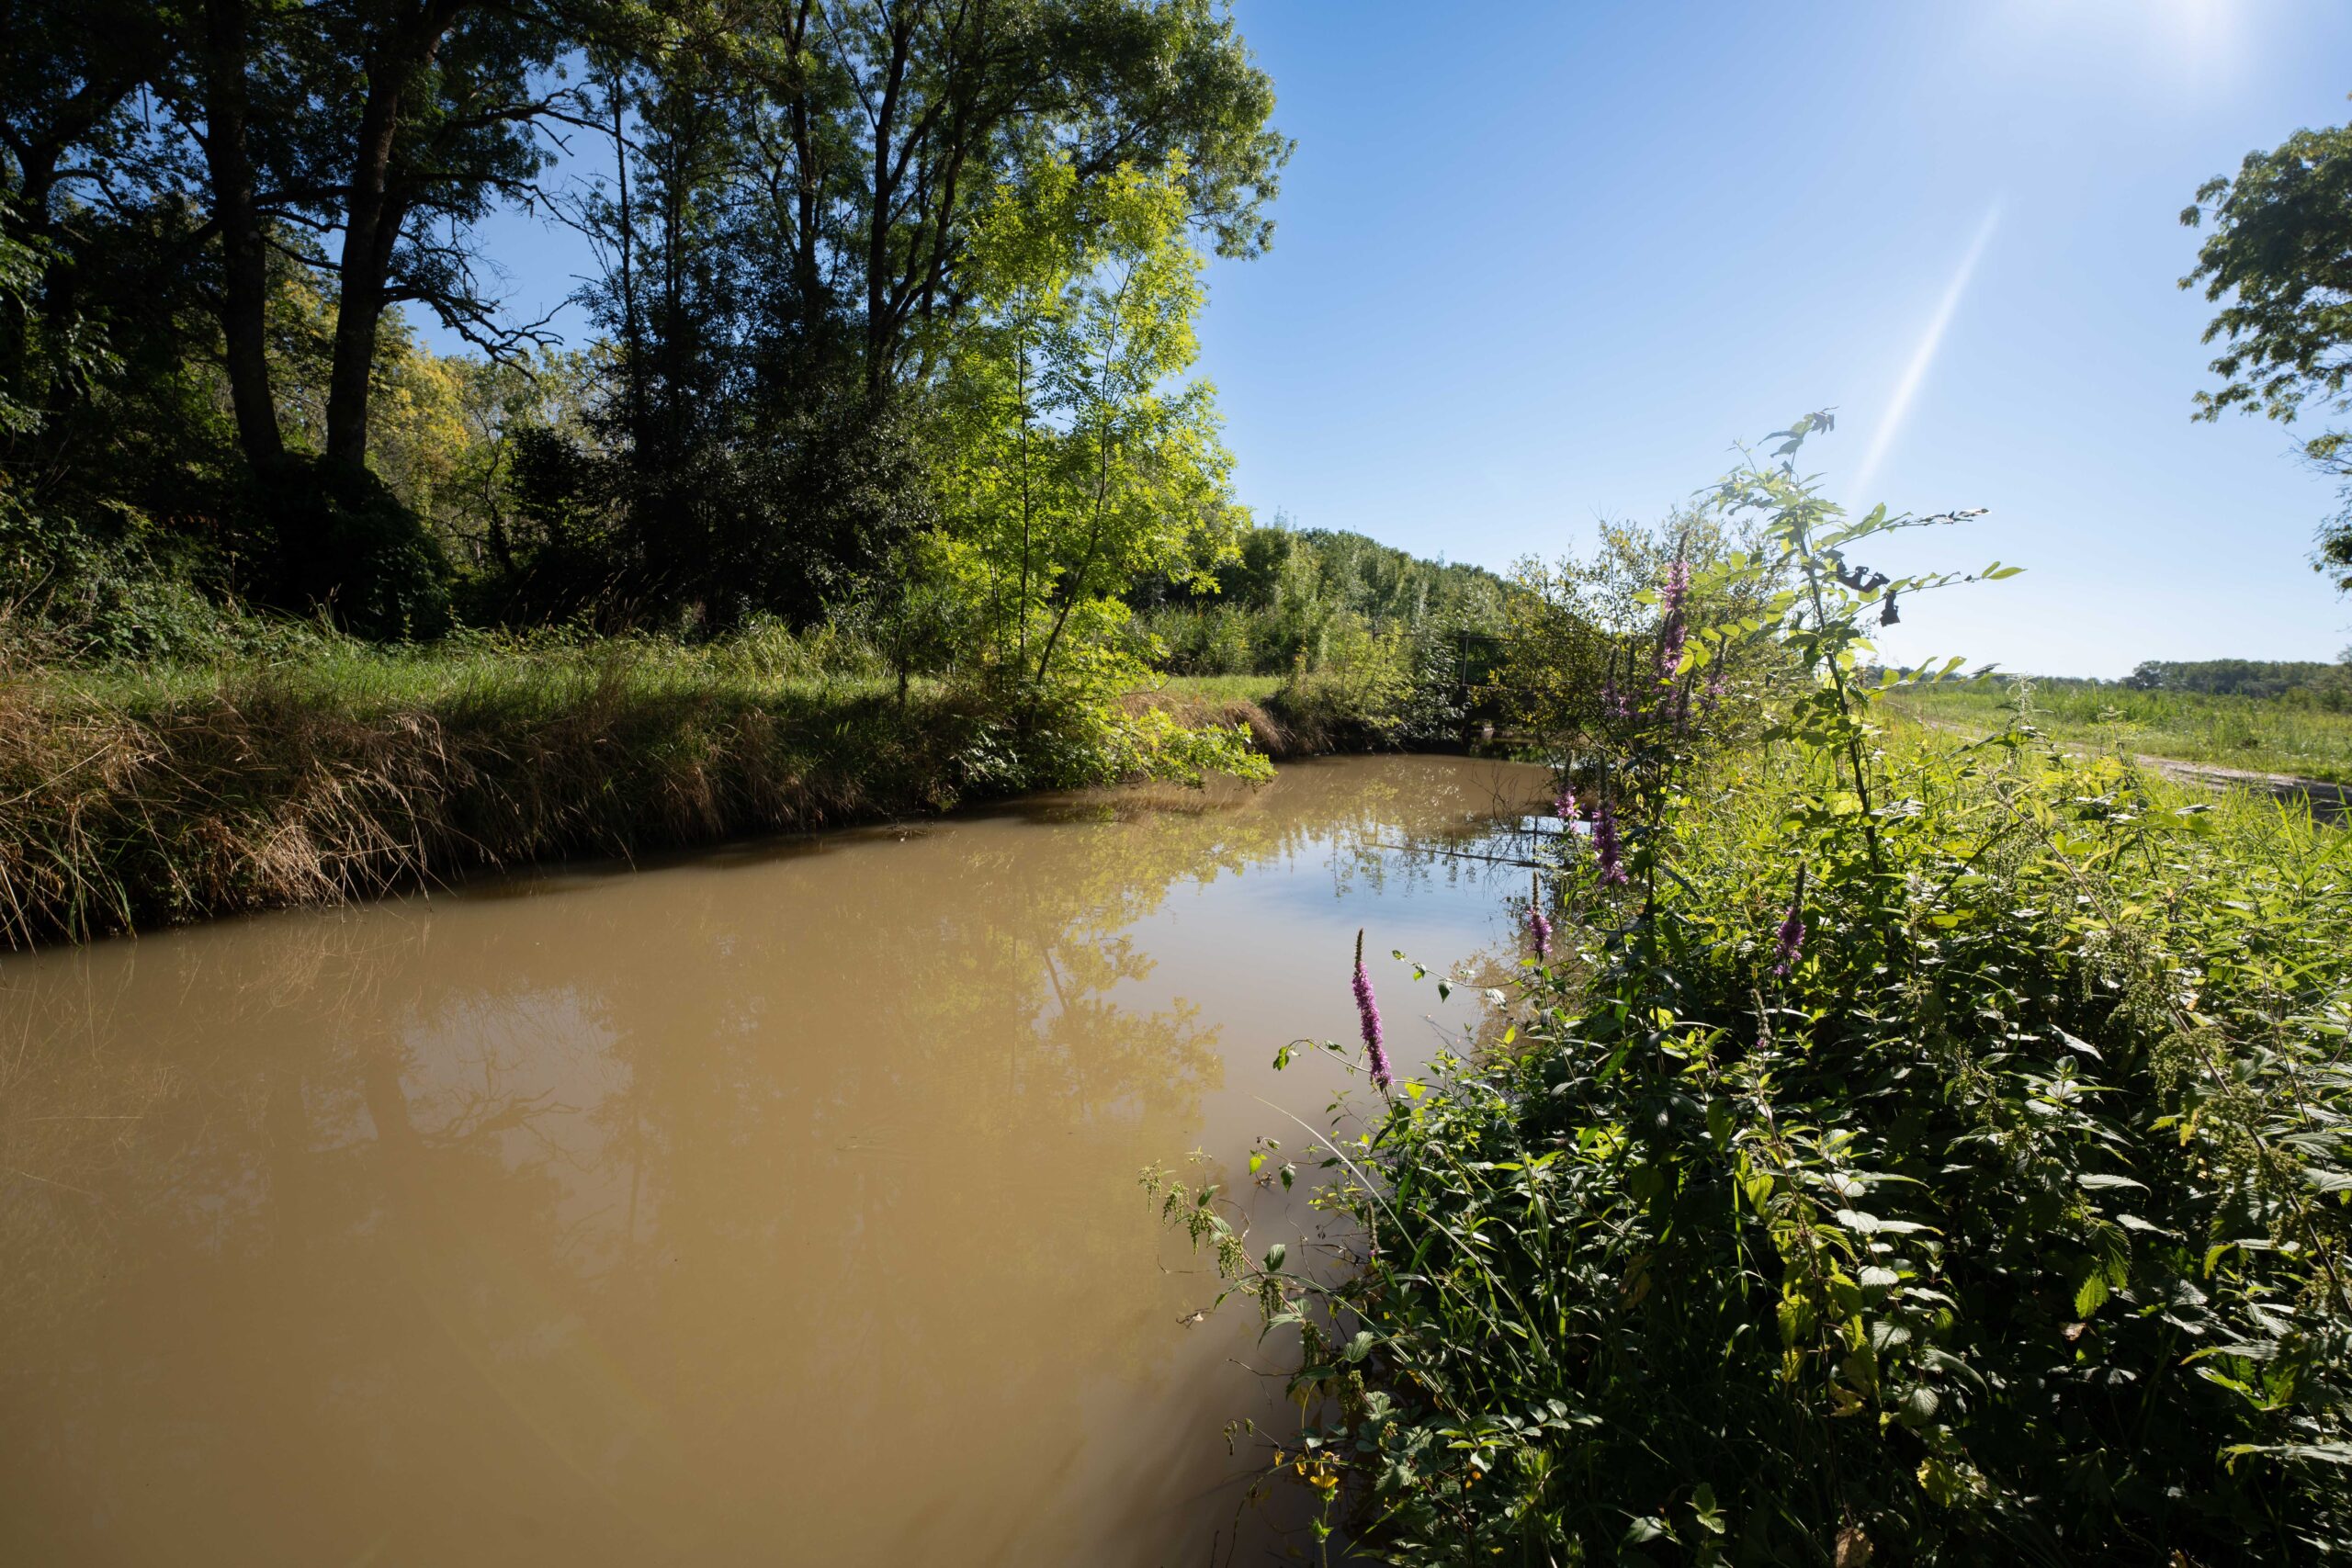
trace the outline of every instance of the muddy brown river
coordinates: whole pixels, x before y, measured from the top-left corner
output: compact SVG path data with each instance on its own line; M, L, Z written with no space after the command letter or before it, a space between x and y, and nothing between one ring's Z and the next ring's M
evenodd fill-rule
M1510 864L1547 780L1538 769L1444 758L1311 761L1204 802L1073 797L910 827L763 843L652 865L563 868L358 909L280 914L0 962L0 1562L35 1564L1203 1564L1279 1554L1281 1512L1241 1506L1262 1450L1221 1435L1230 1417L1281 1418L1246 1309L1188 1322L1216 1292L1213 1270L1159 1227L1137 1173L1200 1153L1248 1201L1256 1249L1313 1230L1305 1190L1252 1190L1243 1165L1258 1134L1305 1141L1277 1106L1320 1125L1341 1078L1329 1060L1270 1068L1284 1041L1353 1036L1349 947L1363 925L1400 1072L1476 1024L1468 993L1443 1003L1390 949L1441 968L1512 956Z

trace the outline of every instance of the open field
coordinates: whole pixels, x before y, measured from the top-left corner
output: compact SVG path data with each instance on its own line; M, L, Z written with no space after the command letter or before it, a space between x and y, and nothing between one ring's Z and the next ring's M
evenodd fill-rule
M2052 739L2091 749L2352 784L2352 711L2334 711L2294 695L2269 698L2142 691L2105 684L2052 682L2031 686L2028 721ZM2007 683L1956 683L1905 693L1899 707L1924 721L1989 731L2008 722L2017 698Z

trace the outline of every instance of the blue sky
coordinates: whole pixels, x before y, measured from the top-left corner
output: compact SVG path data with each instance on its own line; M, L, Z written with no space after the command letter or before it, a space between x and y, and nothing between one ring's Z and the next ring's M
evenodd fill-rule
M1867 462L1870 498L1919 512L1984 505L1986 519L1912 543L1900 566L2023 564L2025 575L1917 604L1889 654L1953 654L2048 673L2121 674L2143 658L2332 658L2352 639L2352 607L2308 568L2312 530L2334 507L2334 486L2294 462L2285 429L2242 417L2208 426L2188 417L2212 351L2199 341L2211 307L2177 288L2198 241L2177 219L2199 183L2299 128L2352 118L2352 7L2335 0L1976 0L1941 4L1426 5L1240 0L1239 24L1277 85L1279 127L1297 140L1266 258L1213 267L1202 369L1218 385L1241 498L1259 511L1493 567L1586 547L1600 517L1656 518L1725 468L1732 445L1830 405L1839 428L1805 454L1849 502ZM506 220L490 238L512 270L517 309L560 296L580 265L575 247Z

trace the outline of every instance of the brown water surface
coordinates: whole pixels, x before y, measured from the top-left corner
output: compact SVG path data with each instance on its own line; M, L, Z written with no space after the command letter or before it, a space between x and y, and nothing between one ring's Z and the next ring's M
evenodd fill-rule
M1545 777L1508 764L1419 758L1302 763L1261 790L1182 810L1077 798L925 825L750 846L654 867L558 871L350 911L298 912L0 962L0 1562L85 1564L1205 1563L1229 1550L1254 1447L1228 1454L1221 1424L1271 1408L1247 1312L1183 1322L1215 1295L1214 1274L1158 1226L1136 1174L1199 1150L1231 1180L1261 1133L1304 1141L1268 1100L1319 1123L1340 1076L1328 1058L1270 1071L1283 1041L1352 1035L1348 947L1363 924L1402 1068L1476 1021L1386 955L1398 947L1434 967L1510 953L1513 866L1513 833ZM1305 1185L1252 1194L1253 1248L1310 1229ZM1238 1562L1264 1561L1272 1540L1251 1509Z

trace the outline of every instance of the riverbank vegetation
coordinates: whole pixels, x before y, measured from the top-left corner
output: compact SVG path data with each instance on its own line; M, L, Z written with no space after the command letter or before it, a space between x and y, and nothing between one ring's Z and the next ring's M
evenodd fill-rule
M1706 564L1671 554L1642 587L1653 663L1616 669L1615 701L1559 715L1563 835L1525 916L1523 976L1478 1050L1442 1058L1426 1079L1365 1087L1314 1150L1351 1246L1319 1260L1285 1237L1243 1236L1214 1182L1174 1188L1162 1200L1290 1345L1304 1429L1277 1436L1276 1471L1323 1497L1322 1534L1403 1563L2027 1562L2218 1562L2326 1559L2352 1548L2344 1465L2352 1461L2352 840L2269 800L2185 795L2114 756L2074 756L2014 726L1973 739L1891 721L1878 695L1925 688L1949 666L1864 678L1868 630L1893 600L1959 580L1874 578L1862 559L1889 528L1958 519L1841 518L1788 466L1811 421L1717 491L1712 515L1754 545ZM1754 692L1761 744L1724 745L1701 720L1711 670L1769 671L1777 658L1794 676ZM1762 589L1761 614L1714 619L1706 604ZM1364 994L1366 1071L1382 1073L1377 1002ZM1345 1067L1351 1049L1283 1055Z
M925 4L438 6L409 11L229 1L196 9L123 3L19 6L0 105L0 928L16 942L385 886L546 853L614 852L1128 776L1263 772L1267 751L1462 739L1475 634L1492 631L1503 586L1487 573L1416 560L1356 536L1262 525L1233 500L1213 388L1194 373L1205 257L1259 254L1288 143L1272 126L1272 85L1213 0L950 7ZM590 340L568 345L495 299L487 220L522 212L571 227L596 259L573 299ZM1258 678L1248 696L1184 690L1193 678ZM418 329L429 318L471 348L440 353Z
M955 682L925 678L902 687L888 660L867 644L778 629L691 644L662 638L471 636L421 648L379 648L339 636L277 626L269 650L194 665L48 665L15 671L0 689L0 939L17 946L261 908L368 896L477 870L564 854L626 855L752 832L811 829L1049 787L1137 774L1195 782L1204 771L1262 777L1270 758L1384 743L1358 708L1339 715L1323 676L1159 680L1103 706L1043 712L1030 727Z

